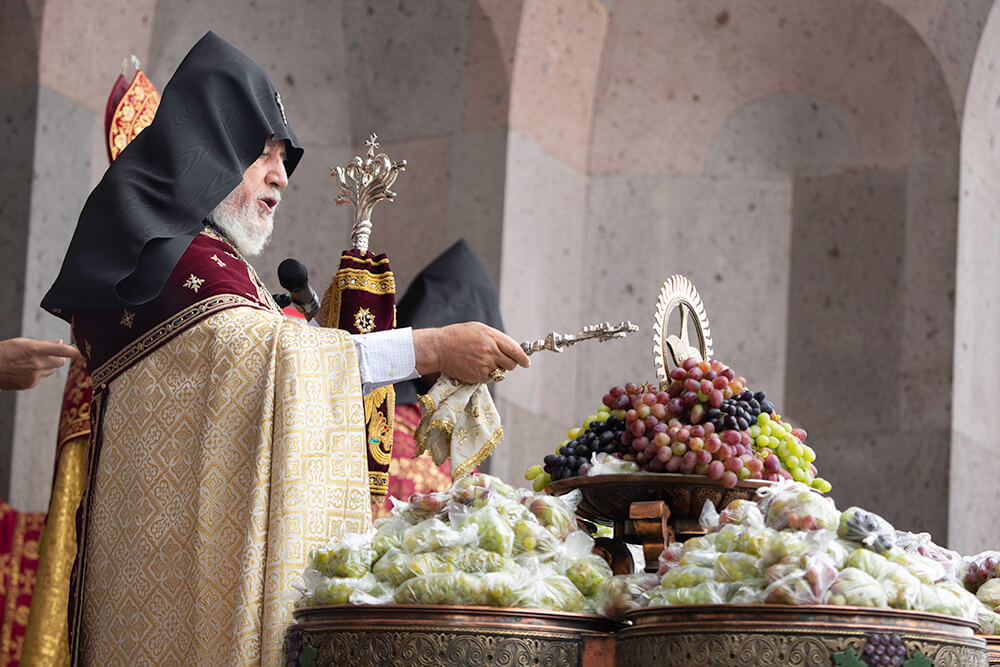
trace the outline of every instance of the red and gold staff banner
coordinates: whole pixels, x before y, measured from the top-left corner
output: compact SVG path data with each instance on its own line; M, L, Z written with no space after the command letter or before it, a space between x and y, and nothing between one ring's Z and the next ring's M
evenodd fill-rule
M106 135L109 161L113 162L118 155L131 141L134 137L152 122L160 100L159 92L141 71L137 71L130 84L125 86L125 77L120 75L109 98L106 114ZM120 94L121 98L115 98Z
M322 300L329 305L324 325L359 334L395 328L395 281L386 255L355 249L343 251L339 268ZM383 501L388 491L390 462L392 457L395 389L390 385L373 390L364 399L368 446L367 450L369 486L373 502L377 504Z

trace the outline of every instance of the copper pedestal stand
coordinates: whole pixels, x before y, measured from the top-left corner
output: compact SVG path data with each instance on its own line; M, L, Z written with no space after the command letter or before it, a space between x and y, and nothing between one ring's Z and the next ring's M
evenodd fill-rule
M471 665L544 665L572 667L609 667L614 664L614 632L622 625L606 619L585 614L526 609L456 606L410 605L365 606L335 605L303 608L293 611L294 623L286 634L285 654L288 665L332 665L338 667L361 667L391 665L414 667L465 667Z
M627 573L635 569L656 571L660 554L667 544L706 533L698 521L705 501L712 502L718 512L735 499L755 499L756 490L771 483L754 479L742 481L732 488L724 488L719 481L700 475L686 475L666 473L636 473L585 477L574 477L550 483L546 491L555 495L562 495L578 489L583 496L576 513L583 519L614 526L614 538L598 538L596 547L609 562L615 574ZM626 544L642 545L645 562L634 568Z
M895 635L901 640L906 656L912 660L918 653L927 660L916 659L921 664L931 664L935 667L987 667L986 647L982 638L973 635L975 623L954 617L915 611L831 606L743 605L707 605L647 608L630 612L627 617L633 624L618 633L616 663L619 667L636 667L655 664L665 667L693 666L762 667L856 665L872 635Z

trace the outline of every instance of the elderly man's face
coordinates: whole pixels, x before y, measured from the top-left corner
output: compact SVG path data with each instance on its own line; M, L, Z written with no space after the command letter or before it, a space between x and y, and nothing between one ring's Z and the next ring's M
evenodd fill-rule
M281 197L280 191L289 183L285 169L286 150L284 141L268 139L259 158L246 169L241 183L209 214L209 220L219 227L234 243L240 252L248 256L256 256L265 247L273 230L273 216Z

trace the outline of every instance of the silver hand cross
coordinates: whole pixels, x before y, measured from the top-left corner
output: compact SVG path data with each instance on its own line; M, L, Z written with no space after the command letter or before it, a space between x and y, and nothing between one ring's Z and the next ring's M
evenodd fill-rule
M613 326L608 322L584 327L580 333L574 334L563 334L556 332L549 333L544 339L540 339L533 342L527 341L519 344L529 357L533 352L546 350L556 352L561 352L566 348L585 340L596 339L600 342L616 339L623 338L629 334L638 331L639 327L629 321L625 321Z

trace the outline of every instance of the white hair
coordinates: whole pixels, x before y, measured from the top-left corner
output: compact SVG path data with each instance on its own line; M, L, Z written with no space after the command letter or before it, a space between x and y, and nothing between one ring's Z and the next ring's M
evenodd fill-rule
M280 194L275 190L268 189L268 192L249 198L245 198L245 205L240 204L241 196L245 191L245 185L241 184L223 199L207 217L209 221L219 228L233 243L238 251L245 256L251 257L259 255L270 239L273 229L273 215L265 215L266 227L261 228L258 199L262 196L267 196L280 201Z

